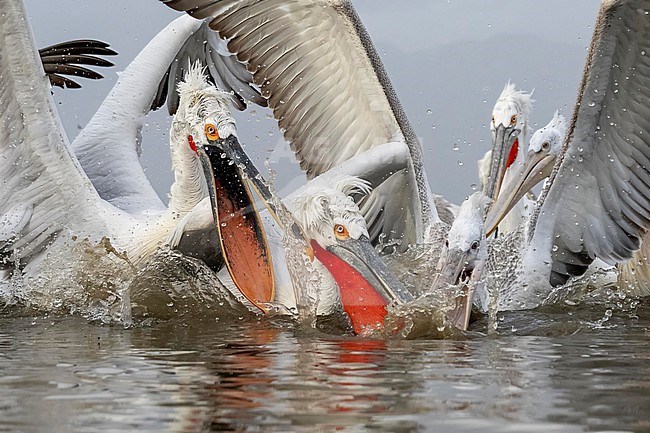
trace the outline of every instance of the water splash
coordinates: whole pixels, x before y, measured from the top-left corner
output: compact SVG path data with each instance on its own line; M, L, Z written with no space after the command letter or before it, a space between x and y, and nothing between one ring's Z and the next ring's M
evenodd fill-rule
M268 159L265 164L270 174L268 185L271 196L270 202L275 208L278 219L284 234L282 239L282 243L285 254L286 265L290 276L296 301L296 311L298 321L306 326L315 327L317 312L320 301L320 289L322 280L320 274L314 267L306 252L310 247L301 236L295 233L292 227L296 222L291 214L275 191L275 171L269 166Z
M434 282L438 274L437 266L449 226L441 223L431 234L432 243L426 244L412 245L404 252L395 251L382 257L389 268L413 295L416 299L407 303L389 306L387 315L384 322L385 328L381 332L370 330L369 335L375 336L382 335L386 337L411 339L418 338L456 338L464 334L448 322L447 314L455 308L457 297L463 294L463 284L440 288L434 287ZM379 250L386 250L385 246L381 245Z
M86 239L79 241L67 241L63 246L30 263L27 267L24 275L17 271L9 280L2 282L1 296L6 305L15 305L50 313L80 314L92 321L103 323L118 323L130 327L130 299L127 286L135 274L135 269L125 256L114 249L106 237L96 244Z

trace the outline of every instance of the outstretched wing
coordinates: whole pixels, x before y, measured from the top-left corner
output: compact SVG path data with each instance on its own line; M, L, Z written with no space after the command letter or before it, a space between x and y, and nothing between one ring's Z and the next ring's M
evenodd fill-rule
M179 50L159 84L157 93L152 105L152 109L157 109L163 106L166 100L169 114L175 114L177 110L179 101L179 95L176 89L177 84L183 79L188 67L198 61L208 69L209 73L208 77L218 88L231 94L233 104L240 110L245 110L247 100L266 107L266 100L252 84L252 74L247 70L245 65L239 62L233 54L229 53L224 41L214 32L209 29L206 21L185 42Z
M72 88L80 88L81 85L69 77L80 77L90 79L100 79L104 77L97 72L81 65L104 67L114 66L113 63L100 56L110 56L118 54L109 48L109 44L95 40L72 40L40 49L39 53L43 66L44 70L53 86Z
M374 71L372 61L357 30L356 25L348 15L345 5L335 6L329 1L274 0L261 2L228 0L220 1L197 0L193 1L166 1L165 4L178 10L186 10L196 18L209 18L211 28L228 41L227 47L253 74L253 80L260 88L298 158L310 178L373 146L393 141L404 141L404 137L383 87Z
M417 194L414 237L420 238L435 218L429 187L422 164L421 149L369 36L349 0L272 0L264 1L238 0L161 0L170 7L187 12L197 18L210 20L210 28L227 41L227 47L252 74L253 82L261 91L308 177L312 178L369 149L386 143L399 141L407 143L412 163L405 175Z
M0 258L5 260L10 252L14 259L26 258L40 251L62 230L80 228L78 233L81 237L89 227L91 220L101 223L98 218L99 198L71 153L50 93L50 87L35 46L21 0L7 0L0 3L0 104Z
M565 144L567 148L551 177L551 186L540 213L535 236L542 225L552 224L552 271L549 282L554 285L564 284L571 275L581 275L596 257L611 263L628 260L639 247L640 240L650 225L650 0L620 0L603 2L595 28L576 107Z

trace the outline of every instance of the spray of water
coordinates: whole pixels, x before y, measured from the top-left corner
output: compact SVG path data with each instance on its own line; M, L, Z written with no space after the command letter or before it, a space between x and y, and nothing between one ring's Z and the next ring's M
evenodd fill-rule
M275 191L275 173L270 167L267 160L265 164L270 173L268 185L271 195L271 203L275 209L284 234L282 241L287 268L292 282L296 302L297 318L300 323L310 327L315 327L318 306L320 302L319 293L321 285L321 275L313 266L306 252L309 247L303 238L294 232L291 228L296 222Z
M135 269L124 254L117 251L111 244L109 239L105 238L95 244L88 240L68 241L67 246L48 253L29 264L29 272L24 275L17 270L10 279L3 282L0 295L6 304L19 306L42 312L79 314L93 321L131 326L131 308L128 286L135 273Z

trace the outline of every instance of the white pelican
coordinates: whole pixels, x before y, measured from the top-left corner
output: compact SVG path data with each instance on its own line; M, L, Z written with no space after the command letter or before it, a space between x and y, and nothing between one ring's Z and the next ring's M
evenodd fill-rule
M565 285L572 277L583 275L597 258L611 264L623 264L633 256L650 225L650 124L647 120L650 114L650 61L646 55L650 50L650 0L621 0L603 2L597 19L577 102L562 149L540 198L540 204L532 216L516 273L506 288L499 288L498 308L503 310L532 308L544 303L554 287ZM486 229L489 235L512 200L520 198L528 177L516 176L511 185L504 186L504 190L516 189L517 193L500 195L488 213ZM536 166L532 171L527 167L537 162L531 159L522 169L533 174L544 172L544 166Z
M514 199L515 195L522 196L526 194L541 181L549 177L557 156L561 154L562 145L566 136L567 123L565 117L556 111L550 122L543 127L535 131L531 139L526 152L520 152L525 155L520 165L507 167L505 176L508 180L503 183L502 193L498 195L498 203L508 203L508 209L503 209L504 212L509 212L519 202ZM485 225L491 229L495 223L491 220L487 220ZM521 182L516 189L512 187L517 181ZM521 224L528 223L531 213ZM496 213L490 213L490 217L496 217Z
M485 215L490 199L481 192L475 192L461 204L458 214L447 235L447 239L440 255L437 267L439 274L433 284L432 290L448 290L449 286L455 287L461 285L456 298L456 307L448 313L448 319L460 329L467 329L470 317L472 302L475 287L482 273L482 269L488 257L488 245L485 238L484 223Z
M496 198L500 192L502 182L507 182L510 177L522 163L524 156L523 147L527 142L529 131L529 122L533 103L532 94L517 89L514 83L508 82L504 87L492 110L490 125L493 146L479 162L479 177L483 191L487 195L492 198ZM528 216L530 204L527 198L523 199L514 204L514 209L505 216L499 226L499 233L504 234L514 231ZM492 179L496 180L490 185ZM511 166L515 169L508 170Z
M209 97L196 97L190 83L184 92L189 99L183 106L182 120L174 124L172 134L178 140L172 143L175 175L169 207L162 206L149 184L138 181L146 180L136 157L137 127L155 96L155 91L148 96L131 92L130 101L119 106L124 118L115 115L112 123L93 133L107 133L98 144L116 143L115 157L108 168L116 168L113 179L96 182L97 189L91 184L71 150L52 101L47 80L32 38L22 3L13 0L1 3L0 14L3 32L0 39L0 61L2 98L0 108L2 123L0 142L3 159L0 166L3 182L0 188L0 252L4 278L8 276L7 267L28 278L42 274L51 257L63 257L80 243L102 244L135 267L147 260L150 255L169 235L184 215L207 194L204 175L196 173L202 166L195 152L207 138L228 137L234 133L234 124L227 108L227 102L212 89L202 89ZM254 247L255 237L249 237L242 241L242 250L252 250L246 260L236 265L240 274L257 265L267 268L267 285L263 286L263 272L257 275L256 285L272 293L272 277L269 265L265 262L263 236L256 227L255 217L248 220L259 244ZM112 96L135 87L138 73L127 70ZM87 146L81 149L89 159L100 146L92 147L90 131L79 141ZM221 189L230 193L238 186L233 183ZM108 202L97 193L99 189L114 202ZM143 62L135 61L132 69L143 68ZM219 229L228 232L237 227L233 225ZM194 27L194 20L186 19L187 27ZM211 164L224 162L213 156ZM135 158L122 157L130 152ZM211 169L206 176L214 177ZM118 185L129 185L122 190ZM65 263L72 269L75 264ZM150 88L157 89L157 82Z

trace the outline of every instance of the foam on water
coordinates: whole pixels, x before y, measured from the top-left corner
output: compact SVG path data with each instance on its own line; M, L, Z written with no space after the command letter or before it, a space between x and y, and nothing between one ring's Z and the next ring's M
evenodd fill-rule
M261 316L237 291L227 287L213 271L201 261L164 248L156 252L146 266L137 270L124 254L114 249L108 238L94 244L86 240L70 242L69 248L60 248L44 256L39 262L30 264L31 272L24 276L18 273L0 282L0 300L10 306L14 305L45 313L76 314L98 323L143 326L159 320L180 319L181 323L256 320ZM440 243L412 246L402 253L396 252L382 256L388 266L417 299L408 303L389 306L384 329L368 329L363 334L367 337L402 339L425 338L458 338L465 335L447 323L446 314L452 307L461 287L457 286L435 291L431 290L440 253ZM603 284L611 279L610 270L604 269L591 273L552 293L541 310L564 317L590 312L582 319L556 325L563 332L572 333L584 329L595 330L615 326L626 318L635 317L640 301L615 284ZM277 309L282 314L289 313L301 328L316 328L331 333L348 333L349 329L339 319L344 313L334 317L334 325L317 326L316 313L319 301L320 276L305 253L305 241L288 228L283 239L287 266L294 286L297 304L295 311ZM497 313L497 288L510 282L516 275L517 255L513 253L520 235L491 242L491 253L507 260L484 270L482 282L490 295L487 325L477 324L475 328L498 334L518 329L546 328L538 322L527 324L524 313ZM295 221L273 193L272 202L284 227L290 227ZM517 324L512 320L507 317L517 317Z

